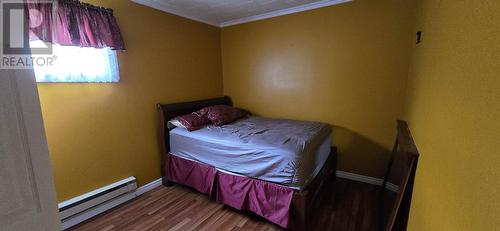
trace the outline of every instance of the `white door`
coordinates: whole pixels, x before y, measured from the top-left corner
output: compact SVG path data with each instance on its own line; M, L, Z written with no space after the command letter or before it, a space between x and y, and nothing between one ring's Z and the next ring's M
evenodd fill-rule
M52 231L61 230L52 175L37 89L34 77L33 70L16 70L0 69L0 231Z
M0 231L53 231L61 229L59 219L53 180L39 102L37 90L31 70L0 70Z

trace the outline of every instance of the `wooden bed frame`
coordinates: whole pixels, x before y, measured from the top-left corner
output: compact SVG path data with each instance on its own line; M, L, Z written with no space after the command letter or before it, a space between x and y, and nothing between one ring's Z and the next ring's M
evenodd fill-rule
M170 147L169 140L169 131L166 124L169 120L178 116L191 113L205 107L215 105L227 105L232 106L232 100L227 96L223 97L204 100L169 104L157 104L158 113L159 115L158 132L159 144L162 156L161 164L162 180L163 185L167 186L171 186L173 182L170 182L167 177ZM325 181L329 179L334 179L335 175L337 158L336 148L332 146L331 152L324 166L316 178L305 188L294 193L292 201L291 216L295 229L300 230L306 230L306 228L310 219L312 206L318 198Z
M408 124L404 121L398 119L397 124L397 135L391 157L381 189L380 204L379 211L384 211L378 214L381 214L380 230L387 231L404 231L407 227L415 177L419 155L417 148L411 134ZM386 187L389 183L397 186L399 190L395 192Z

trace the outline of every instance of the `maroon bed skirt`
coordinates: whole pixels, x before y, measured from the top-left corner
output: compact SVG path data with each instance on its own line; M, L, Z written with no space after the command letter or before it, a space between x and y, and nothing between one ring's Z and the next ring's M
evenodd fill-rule
M255 213L284 228L290 228L291 224L291 206L292 200L295 190L285 186L271 183L247 177L234 175L219 171L213 167L172 155L168 155L168 179L173 182L192 187L201 193L208 194L210 198L214 198L219 202L240 210L247 210Z

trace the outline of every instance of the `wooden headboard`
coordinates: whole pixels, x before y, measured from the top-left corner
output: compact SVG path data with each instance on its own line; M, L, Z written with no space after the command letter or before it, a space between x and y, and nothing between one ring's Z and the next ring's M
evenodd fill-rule
M176 103L166 104L157 103L158 115L158 140L161 152L162 158L162 170L162 176L164 184L167 184L165 174L165 161L170 150L169 135L169 131L166 125L168 121L178 116L191 113L208 106L219 105L227 105L232 106L232 102L229 96L224 96L224 97L193 101Z
M405 121L397 120L397 136L390 161L383 184L381 198L381 213L382 217L381 224L381 230L389 231L402 230L406 230L413 191L413 188L419 153L412 137L409 127Z

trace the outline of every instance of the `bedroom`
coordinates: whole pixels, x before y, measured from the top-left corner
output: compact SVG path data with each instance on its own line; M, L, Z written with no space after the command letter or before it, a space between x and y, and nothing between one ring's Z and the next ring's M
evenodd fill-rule
M83 2L112 9L125 47L111 53L116 55L118 83L36 83L38 95L32 95L34 108L40 107L48 148L55 189L43 189L57 193L52 203L74 204L78 197L133 176L137 189L145 193L121 206L76 225L73 229L89 230L95 221L101 225L98 229L120 229L100 218L123 212L125 207L168 189L206 200L221 211L205 222L214 222L206 227L217 228L218 221L225 225L234 218L245 220L247 224L276 230L281 227L257 216L232 210L199 193L178 185L162 188L162 154L159 140L157 103L170 104L229 96L234 106L261 117L323 122L331 128L331 144L336 147L336 172L338 180L327 187L322 194L334 205L342 205L342 200L337 200L335 184L377 187L385 176L396 136L396 119L407 121L420 154L408 222L408 230L495 230L500 223L497 216L500 206L498 197L499 159L496 147L498 143L500 110L499 99L498 24L500 4L495 1L366 0L342 1L296 1L273 5L267 1L257 1L246 13L261 14L314 2L328 2L332 5L316 5L266 15L224 24L221 20L229 14L222 1L213 1L212 7L191 0L185 6L177 1L156 1L90 0ZM180 220L164 227L183 229L201 229L182 215ZM3 68L0 72L2 76L25 74L33 77L33 73ZM6 178L10 172L6 161L2 161L2 181L14 184ZM11 138L9 128L2 126L2 141ZM0 219L0 225L6 227L14 219ZM147 222L171 222L161 217ZM130 230L148 224L131 223ZM325 217L331 216L332 212L324 208ZM5 198L1 206L11 206ZM146 186L159 186L147 192ZM326 219L323 227L335 221ZM349 227L354 225L348 221L341 224ZM270 4L266 9L257 4ZM210 15L203 7L212 9ZM199 8L188 5L195 2ZM417 31L421 41L417 44Z

